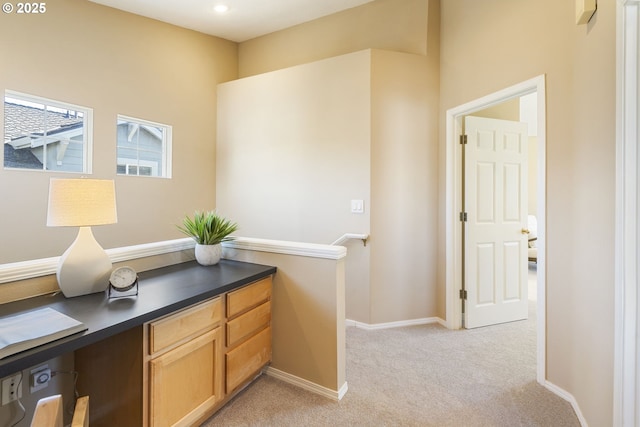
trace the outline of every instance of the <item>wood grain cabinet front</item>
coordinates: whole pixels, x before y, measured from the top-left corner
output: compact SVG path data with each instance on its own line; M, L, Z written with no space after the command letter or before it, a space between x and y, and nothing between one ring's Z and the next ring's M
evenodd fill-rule
M267 327L235 348L227 352L226 359L226 388L228 393L230 393L259 373L259 372L271 359L271 328Z
M221 342L221 328L218 327L154 359L149 362L149 391L150 395L149 404L149 425L153 427L190 426L207 414L217 403L222 397L222 373L220 368Z
M151 354L161 351L189 338L211 329L222 321L222 301L220 297L204 302L149 324L149 350Z
M271 316L271 301L266 301L254 309L227 322L226 327L227 337L227 346L234 347L270 324Z
M263 367L271 361L272 348L271 343L271 278L269 277L227 294L227 306L226 341L227 349L225 358L226 370L226 393L231 394L258 374Z
M150 323L148 331L149 340L148 381L148 426L153 427L190 426L209 413L223 397L222 342L222 299L218 297Z
M141 427L195 426L207 419L259 374L262 368L271 361L271 302L272 280L269 276L262 279L143 324L75 351L75 365L78 372L78 389L81 394L91 396L91 427L111 427L116 426Z

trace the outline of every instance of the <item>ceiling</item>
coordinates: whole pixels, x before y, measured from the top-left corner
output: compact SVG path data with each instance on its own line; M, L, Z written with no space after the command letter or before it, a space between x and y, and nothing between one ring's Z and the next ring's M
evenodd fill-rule
M237 42L245 41L266 34L364 4L374 0L89 0L93 2L194 30ZM224 13L218 13L213 8L220 4L225 4L229 9Z

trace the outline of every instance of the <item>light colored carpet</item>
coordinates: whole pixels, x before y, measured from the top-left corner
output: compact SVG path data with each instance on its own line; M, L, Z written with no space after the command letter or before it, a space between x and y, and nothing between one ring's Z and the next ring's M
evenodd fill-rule
M335 402L264 375L206 422L201 427L226 426L434 426L580 426L579 422L570 404L536 383L535 302L530 301L530 320L470 330L452 331L436 324L372 331L351 327L347 328L347 379L349 390L341 402Z

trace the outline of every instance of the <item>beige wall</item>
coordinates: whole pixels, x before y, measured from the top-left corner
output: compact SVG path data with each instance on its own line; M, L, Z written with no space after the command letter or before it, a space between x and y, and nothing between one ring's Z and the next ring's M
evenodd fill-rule
M384 51L374 51L372 66L372 166L371 181L372 195L371 218L371 319L369 323L382 323L436 317L437 229L438 112L438 82L437 61L427 57Z
M119 224L93 228L95 236L105 249L182 237L173 226L186 214L196 209L215 208L215 162L216 84L237 77L237 44L84 1L57 0L47 4L47 13L39 16L3 15L0 25L0 52L4 61L0 71L0 92L9 89L93 108L94 116L93 177L116 179ZM0 264L60 255L77 235L75 228L46 228L46 204L50 174L30 171L12 171L0 169L0 191L2 207L0 213ZM169 180L115 176L115 142L117 113L173 125L173 178ZM75 174L53 174L57 176L80 177Z
M369 231L369 214L350 214L350 199L363 199L368 213L370 200L370 78L369 74L370 52L355 53L221 84L218 89L218 115L217 205L241 225L240 236L329 244L346 232L365 233Z
M575 26L574 3L551 0L529 0L516 2L504 0L447 0L442 2L441 89L441 112L541 74L546 74L547 119L547 156L546 160L547 198L547 379L575 396L589 426L611 425L612 417L614 235L615 115L615 2L599 2L596 14L589 25ZM441 141L445 131L441 126Z
M349 243L349 254L347 258L347 318L368 323L380 323L437 316L437 291L436 285L437 133L439 69L439 1L417 0L378 0L362 6L242 43L239 48L239 76L248 76L333 57L363 49L377 48L415 54L413 66L401 61L394 66L392 57L398 53L376 50L371 63L376 66L371 75L372 94L384 102L372 102L372 131L379 134L371 139L371 240L365 249L356 242ZM342 204L330 203L332 209L346 209ZM419 124L422 133L418 136L412 124ZM355 178L347 177L347 184L360 176L356 169ZM417 102L420 93L429 95ZM218 181L218 192L225 185ZM400 219L398 212L406 213ZM405 131L411 128L412 135Z
M239 47L239 76L243 77L271 71L361 50L371 48L426 55L429 47L427 41L427 25L429 0L377 0L370 3L264 36L241 43ZM438 15L436 10L434 18Z
M364 51L221 84L218 90L219 125L218 129L217 206L241 225L240 236L329 244L345 233L370 233L370 178L371 100L370 51ZM369 317L368 290L370 248L356 242L347 242L353 255L349 257L347 314L349 318L364 321ZM364 200L365 214L350 213L351 199Z
M345 259L328 259L242 249L224 248L224 257L228 259L277 266L278 270L274 277L272 300L272 362L270 367L289 376L293 376L330 390L335 398L347 381L346 366L346 335L344 297L345 289Z
M219 113L217 183L218 207L242 223L244 236L322 243L330 243L345 233L371 233L366 248L358 241L350 243L347 261L347 317L368 324L435 317L436 240L432 238L437 224L437 95L437 77L425 56L378 50L366 50L229 82L219 86ZM350 210L351 199L364 199L365 214L352 214Z
M505 101L501 103L471 114L472 115L478 117L490 118L514 121L520 121L520 103L519 98L513 98L513 99Z

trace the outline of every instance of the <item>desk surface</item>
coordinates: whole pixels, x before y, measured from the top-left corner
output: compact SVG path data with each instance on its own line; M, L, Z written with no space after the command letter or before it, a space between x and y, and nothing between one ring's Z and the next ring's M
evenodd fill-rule
M61 293L37 297L0 305L0 317L26 312L43 307L50 307L82 322L87 326L88 330L8 357L0 360L0 378L101 340L178 310L276 273L275 267L222 259L218 265L204 267L193 261L139 273L139 294L134 297L109 299L106 292L87 295L67 299Z

